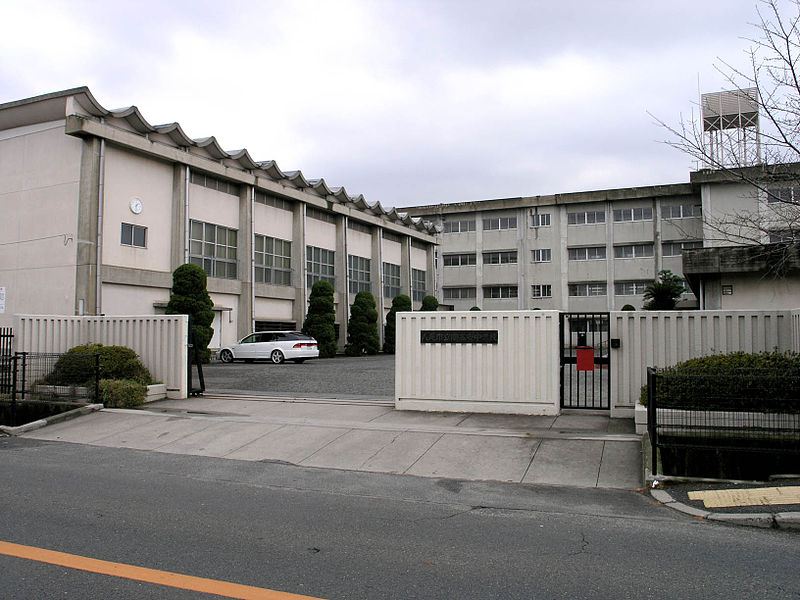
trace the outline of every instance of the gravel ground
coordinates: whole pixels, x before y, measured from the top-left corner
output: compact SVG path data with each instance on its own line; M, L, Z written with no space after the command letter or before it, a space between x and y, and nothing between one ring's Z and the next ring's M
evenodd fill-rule
M216 361L202 367L207 392L239 392L285 396L330 397L342 398L351 397L366 397L376 399L394 398L394 355L373 356L355 357L338 356L332 359L309 360L301 364L288 362L281 365L275 365L268 362L244 363L237 362L226 364Z

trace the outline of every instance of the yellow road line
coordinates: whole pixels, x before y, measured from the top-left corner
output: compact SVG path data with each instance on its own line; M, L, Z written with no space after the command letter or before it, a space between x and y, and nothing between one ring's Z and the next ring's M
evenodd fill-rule
M216 595L242 600L323 600L318 598L204 578L112 562L7 542L0 541L0 554L106 575Z
M702 500L707 508L738 506L760 506L790 504L800 504L800 486L786 486L782 487L752 488L737 489L693 491L688 493L689 500Z

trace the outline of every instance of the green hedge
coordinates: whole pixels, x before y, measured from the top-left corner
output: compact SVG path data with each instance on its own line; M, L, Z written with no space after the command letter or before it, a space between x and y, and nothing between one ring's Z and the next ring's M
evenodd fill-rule
M99 383L100 400L106 408L133 408L139 406L144 403L146 397L147 389L146 385L139 381L127 379L102 379Z
M720 410L774 412L800 412L800 354L789 351L783 352L773 352L717 354L688 360L671 367L657 370L658 374L664 376L658 379L656 405L660 408L676 408L702 410ZM644 385L641 390L640 403L647 406L648 386Z
M46 383L54 385L94 385L94 357L87 355L99 354L99 379L126 379L133 380L145 385L151 384L152 380L150 372L142 363L135 351L129 348L121 346L105 346L99 343L82 345L74 347L69 350L59 358L53 370L45 379Z

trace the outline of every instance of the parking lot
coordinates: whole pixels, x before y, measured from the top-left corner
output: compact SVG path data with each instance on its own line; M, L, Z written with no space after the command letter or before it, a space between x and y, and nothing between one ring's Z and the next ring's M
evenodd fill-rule
M317 397L390 399L394 397L394 354L373 356L355 357L338 356L332 359L309 360L301 364L287 363L276 365L266 361L251 363L238 362L225 364L217 360L203 367L206 389L210 393L215 392L296 396Z

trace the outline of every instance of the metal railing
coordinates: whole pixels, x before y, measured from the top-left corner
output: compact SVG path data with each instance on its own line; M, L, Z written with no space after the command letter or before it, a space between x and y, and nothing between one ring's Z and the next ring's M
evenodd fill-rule
M659 474L659 451L668 448L716 449L722 451L732 451L800 454L800 374L755 370L728 372L721 375L691 374L651 368L647 368L648 429L652 450L652 475Z
M12 328L0 328L0 395L11 394L12 370L12 348L14 335Z
M91 402L99 398L99 377L100 373L99 354L57 353L40 353L18 352L11 357L11 382L10 391L12 404L21 401L72 401Z

